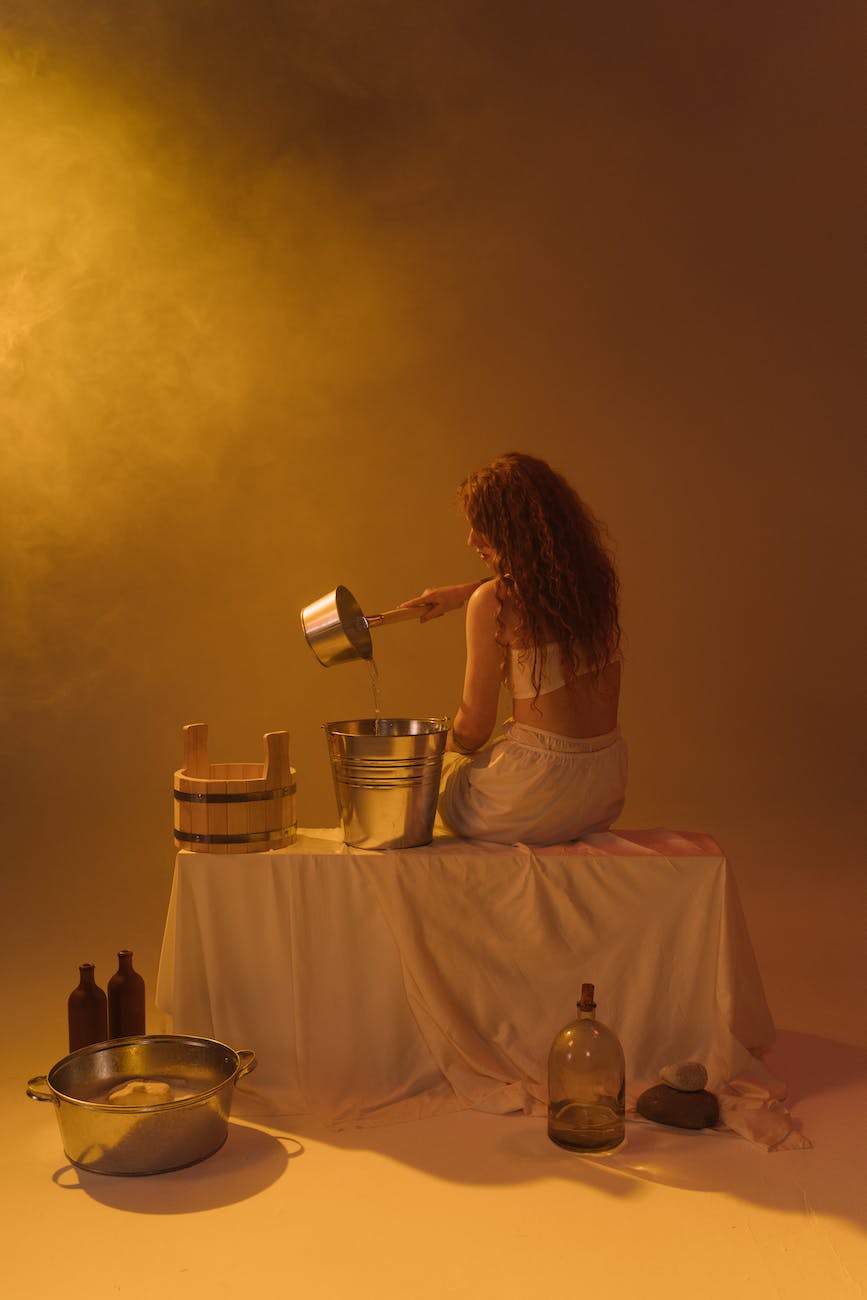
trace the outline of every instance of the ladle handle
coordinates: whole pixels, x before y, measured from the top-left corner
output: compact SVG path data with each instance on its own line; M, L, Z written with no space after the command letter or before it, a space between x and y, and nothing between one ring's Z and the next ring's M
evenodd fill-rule
M366 615L365 620L369 628L388 623L394 623L407 620L420 618L425 612L433 607L433 601L424 605L416 605L409 608L397 608L380 614Z

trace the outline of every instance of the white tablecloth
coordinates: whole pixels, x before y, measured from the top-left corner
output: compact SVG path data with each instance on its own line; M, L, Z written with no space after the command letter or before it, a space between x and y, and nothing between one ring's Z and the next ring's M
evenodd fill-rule
M713 1090L737 1076L762 1074L759 1055L772 1041L774 1031L730 867L718 845L708 836L661 830L601 833L579 843L549 848L506 847L441 837L424 848L372 853L346 848L338 830L306 830L288 849L249 855L178 853L159 969L157 1001L175 1032L206 1036L256 1051L260 1066L234 1101L239 1113L314 1113L332 1125L382 1123L468 1107L543 1113L546 1096L546 1056L555 1033L572 1018L581 982L596 984L599 1017L619 1034L631 1079L652 1081L662 1065L690 1058L705 1063Z

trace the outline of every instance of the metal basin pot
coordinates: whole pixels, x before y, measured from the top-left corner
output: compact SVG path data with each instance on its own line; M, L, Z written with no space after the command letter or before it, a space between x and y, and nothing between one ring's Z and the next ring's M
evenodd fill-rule
M345 586L338 586L331 592L304 608L301 613L302 629L309 645L321 664L327 667L356 660L372 660L373 652L370 631L372 627L420 618L429 605L393 609L384 613L365 616L351 592Z
M130 1176L155 1174L183 1168L213 1155L226 1141L234 1085L257 1066L255 1055L250 1050L236 1051L211 1039L171 1035L146 1035L96 1043L69 1054L54 1065L47 1075L29 1079L26 1092L33 1100L53 1102L65 1153L73 1165L93 1173ZM122 1088L121 1097L112 1102L108 1098Z

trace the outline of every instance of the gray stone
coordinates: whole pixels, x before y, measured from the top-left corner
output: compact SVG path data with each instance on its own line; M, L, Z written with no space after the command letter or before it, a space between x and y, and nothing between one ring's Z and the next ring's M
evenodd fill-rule
M663 1083L653 1086L641 1094L637 1101L637 1110L644 1117L658 1123L689 1129L698 1129L715 1126L719 1120L719 1106L716 1098L712 1093L702 1090L686 1092Z
M708 1077L706 1068L698 1061L687 1061L676 1064L668 1065L660 1069L660 1079L671 1087L683 1092L696 1092L706 1088Z

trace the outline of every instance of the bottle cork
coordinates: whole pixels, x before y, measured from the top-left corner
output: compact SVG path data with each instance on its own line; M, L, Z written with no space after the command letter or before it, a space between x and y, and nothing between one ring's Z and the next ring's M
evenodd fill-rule
M590 1011L595 1009L596 1005L594 998L595 988L594 984L590 983L583 983L581 989L581 998L578 1004L578 1008L582 1011Z

